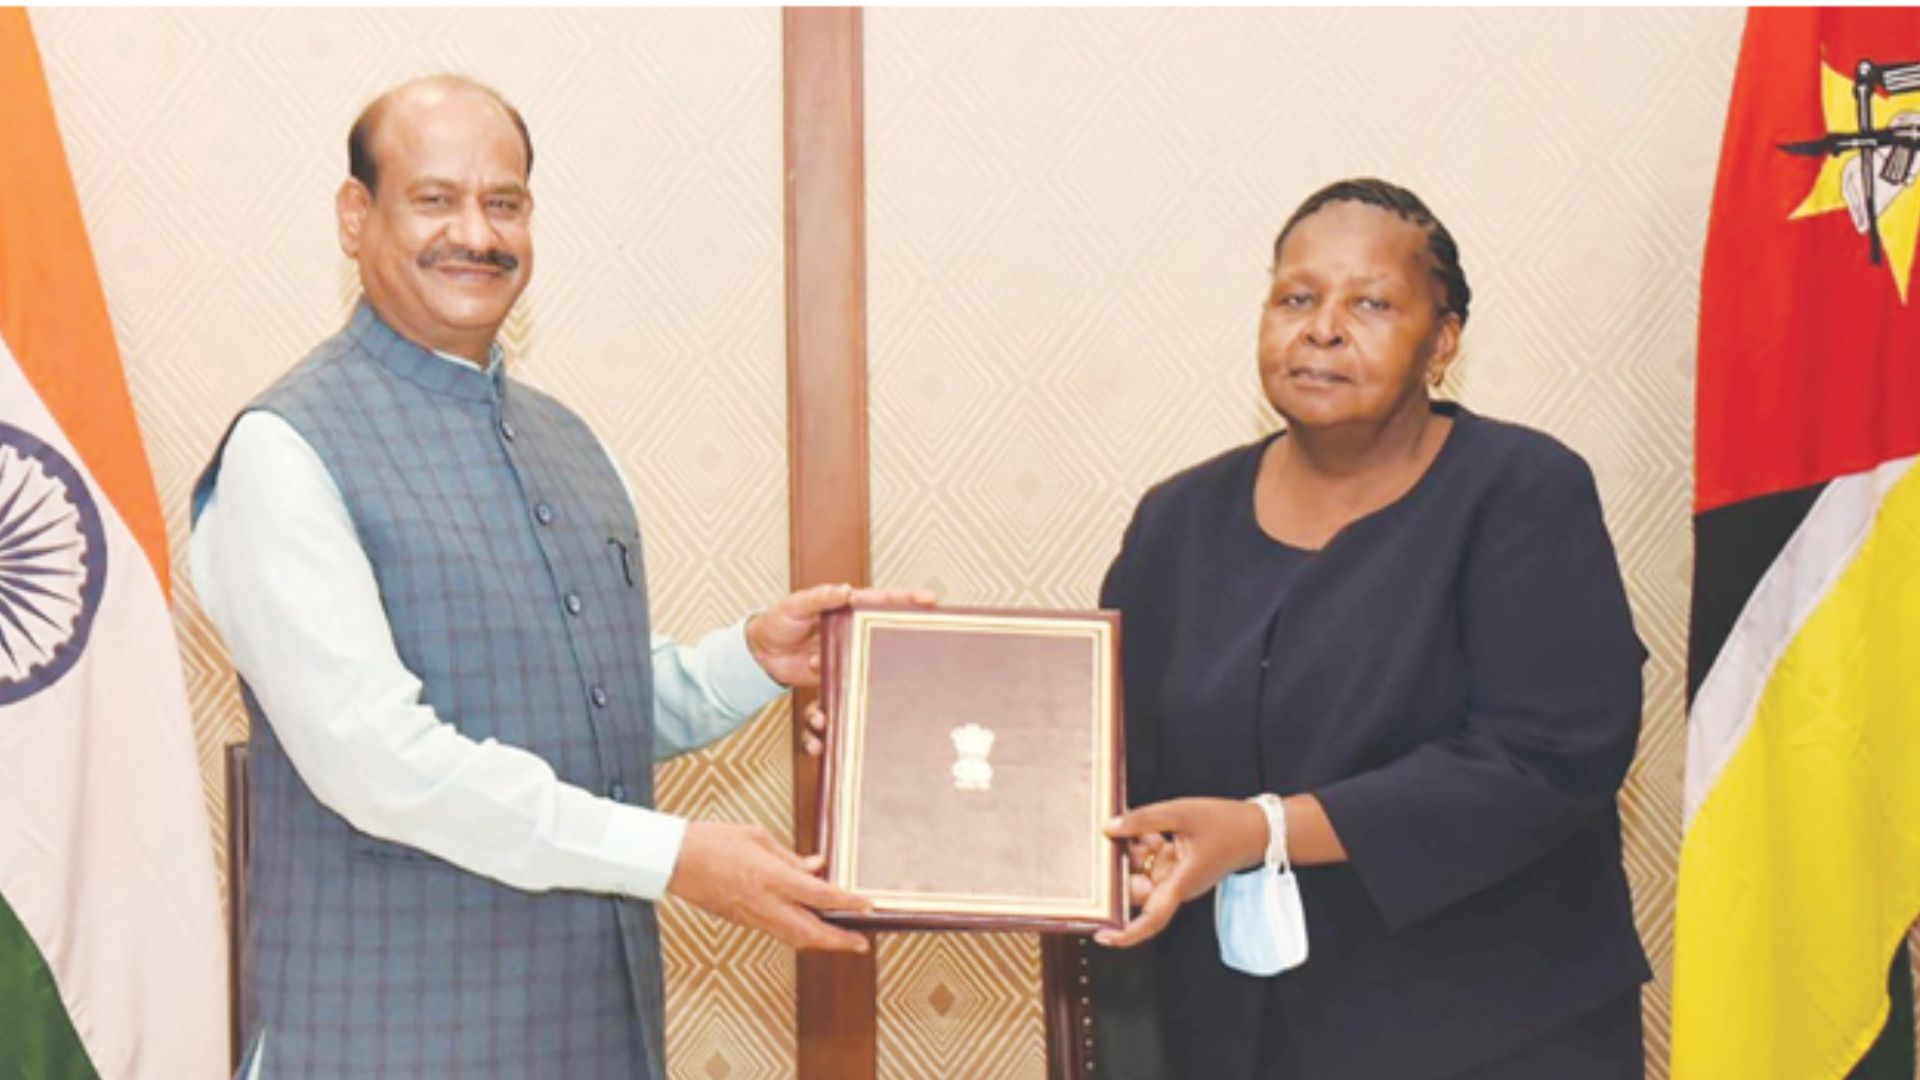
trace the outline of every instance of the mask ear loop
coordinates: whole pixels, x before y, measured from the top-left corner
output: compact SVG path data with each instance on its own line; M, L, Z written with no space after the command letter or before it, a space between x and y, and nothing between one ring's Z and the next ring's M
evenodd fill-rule
M1282 874L1291 872L1287 841L1287 828L1283 802L1278 796L1271 793L1264 793L1248 800L1260 808L1267 820L1269 834L1265 857L1266 866Z
M1254 799L1266 815L1269 826L1269 840L1266 855L1266 869L1271 876L1267 878L1264 891L1268 912L1268 923L1279 935L1280 965L1282 972L1306 963L1309 951L1309 940L1305 925L1305 914L1297 876L1293 873L1287 841L1287 825L1283 801L1276 795L1267 792Z

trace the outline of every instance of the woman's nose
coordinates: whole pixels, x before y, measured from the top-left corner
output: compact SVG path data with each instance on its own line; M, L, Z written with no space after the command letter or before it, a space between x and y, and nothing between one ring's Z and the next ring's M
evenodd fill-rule
M1333 305L1323 304L1314 311L1307 323L1305 332L1308 340L1313 345L1324 348L1337 347L1345 343L1345 336L1337 308Z

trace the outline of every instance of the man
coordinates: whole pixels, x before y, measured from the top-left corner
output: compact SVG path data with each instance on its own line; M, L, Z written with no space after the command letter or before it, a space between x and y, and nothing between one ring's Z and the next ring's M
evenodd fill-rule
M663 1080L662 976L653 902L665 892L798 947L863 950L865 939L821 922L810 909L864 907L755 827L685 821L649 810L653 761L721 738L788 685L816 683L818 614L856 596L846 585L800 591L687 649L651 635L635 508L608 454L573 412L507 377L494 338L531 274L531 143L523 120L496 92L462 78L435 77L402 84L367 107L349 137L350 174L335 200L341 246L358 263L365 296L347 325L244 410L197 486L192 571L207 611L230 647L252 724L252 823L243 1021L270 1077L612 1077ZM860 598L899 601L907 594L874 590Z

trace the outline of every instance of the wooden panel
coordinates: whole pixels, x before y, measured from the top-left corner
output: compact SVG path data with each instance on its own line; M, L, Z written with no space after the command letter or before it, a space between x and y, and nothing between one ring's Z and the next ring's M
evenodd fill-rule
M793 9L784 13L788 371L791 577L796 588L835 580L863 584L870 580L867 481L863 122L860 12L849 9ZM796 1004L799 1076L804 1080L871 1080L875 1075L875 963L871 952L863 956L801 954L798 960ZM819 779L818 765L799 748L805 708L795 709L794 832L804 850L812 845Z

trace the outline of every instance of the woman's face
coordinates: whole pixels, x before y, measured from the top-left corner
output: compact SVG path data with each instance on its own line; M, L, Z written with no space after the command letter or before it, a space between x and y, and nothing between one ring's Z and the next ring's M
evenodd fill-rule
M1454 358L1460 326L1458 316L1442 313L1445 295L1431 270L1425 230L1387 210L1349 200L1329 204L1298 222L1282 246L1260 322L1258 351L1261 378L1268 400L1292 428L1320 429L1351 425L1379 428L1410 411L1427 409L1426 384Z

